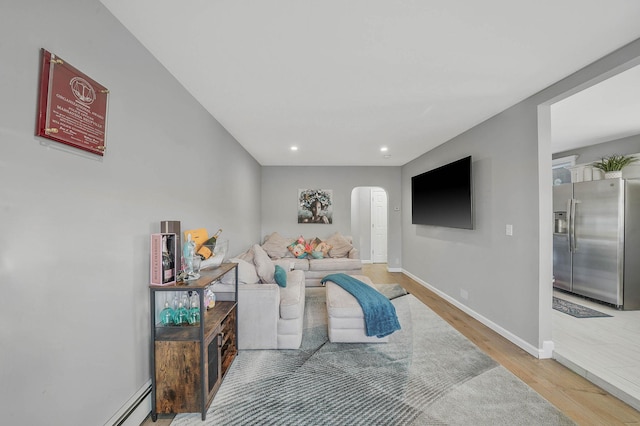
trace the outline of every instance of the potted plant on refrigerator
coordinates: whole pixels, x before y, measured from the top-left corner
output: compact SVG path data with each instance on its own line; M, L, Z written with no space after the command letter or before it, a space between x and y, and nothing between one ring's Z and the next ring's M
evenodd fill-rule
M626 166L634 162L638 161L638 158L631 156L615 154L607 157L603 157L600 161L592 163L592 166L603 171L605 174L605 179L616 178L620 178L622 175L622 169Z

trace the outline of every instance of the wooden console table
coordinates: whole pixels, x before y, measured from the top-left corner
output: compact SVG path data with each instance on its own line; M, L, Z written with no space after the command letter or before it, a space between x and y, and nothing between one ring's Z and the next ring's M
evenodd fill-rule
M150 356L152 375L152 419L155 423L158 414L172 414L188 412L201 412L204 422L207 411L229 368L237 354L237 314L238 272L236 263L224 263L217 268L209 270L201 270L199 279L167 286L150 285L151 345ZM201 319L199 325L170 326L162 325L156 312L158 306L164 306L164 299L158 304L157 297L164 292L184 292L195 291L199 297ZM227 273L235 273L235 301L218 301L212 309L206 310L204 302L204 294L207 287Z

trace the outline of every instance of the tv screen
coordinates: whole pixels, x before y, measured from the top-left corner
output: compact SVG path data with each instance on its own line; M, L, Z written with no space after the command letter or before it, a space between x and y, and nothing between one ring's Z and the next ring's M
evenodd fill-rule
M472 181L472 160L469 156L440 167L412 177L411 183L412 199L412 224L419 224L468 229L473 229L473 217L472 200L473 196Z

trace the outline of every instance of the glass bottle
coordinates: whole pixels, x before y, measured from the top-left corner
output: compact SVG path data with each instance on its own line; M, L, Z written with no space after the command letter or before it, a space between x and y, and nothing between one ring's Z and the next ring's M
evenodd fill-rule
M190 304L188 294L187 292L182 292L180 301L182 304L186 309L189 309Z
M167 283L174 280L174 267L173 256L169 253L168 242L169 237L165 235L162 237L163 249L162 254L163 276L163 283Z
M180 301L179 300L177 292L176 294L175 292L172 301L172 306L174 311L178 309L178 305Z
M174 311L170 306L168 301L165 301L164 309L161 311L160 316L160 320L162 324L162 325L167 326L172 324L174 315Z
M213 251L214 251L216 244L218 238L222 231L220 228L215 234L204 242L201 246L197 253L201 257L202 261L207 259L214 255Z
M178 308L174 313L173 319L173 323L176 325L183 325L187 323L188 314L188 310L187 309L182 303L183 302L179 302L178 307Z
M188 322L190 325L194 325L199 324L200 320L200 310L197 302L196 301L192 301L188 316Z
M205 291L204 303L206 308L206 309L210 309L214 307L216 302L216 297L214 292L209 288L208 287Z

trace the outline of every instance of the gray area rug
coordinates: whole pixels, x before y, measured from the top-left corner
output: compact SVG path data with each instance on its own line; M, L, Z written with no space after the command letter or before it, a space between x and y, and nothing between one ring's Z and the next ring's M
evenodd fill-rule
M606 314L596 310L556 297L553 297L553 309L558 311L572 316L578 318L612 317L610 315Z
M412 295L407 295L398 284L377 286L394 304L403 329L394 333L386 344L340 344L328 342L324 288L307 288L303 342L300 350L246 350L240 352L212 403L204 424L199 413L177 415L171 426L200 425L495 425L570 425L574 423L528 386L489 357Z

